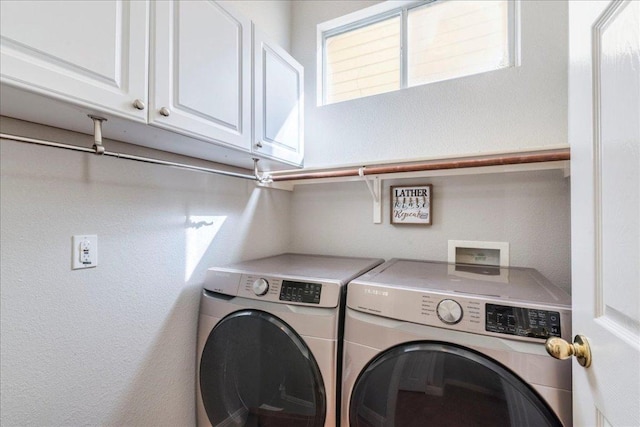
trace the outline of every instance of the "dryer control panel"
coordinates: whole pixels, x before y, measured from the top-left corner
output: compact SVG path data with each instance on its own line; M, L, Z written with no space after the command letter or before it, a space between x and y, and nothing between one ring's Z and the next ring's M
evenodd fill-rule
M204 289L226 295L285 304L332 308L337 307L342 297L342 287L340 283L328 281L314 281L310 279L304 280L296 278L287 278L280 276L245 274L234 272L209 270Z
M293 281L291 280L283 280L282 282L279 299L282 301L288 301L315 304L319 304L321 300L322 284L317 283Z
M339 284L326 281L299 280L295 278L288 278L279 276L244 274L238 274L239 284L236 295L241 297L285 304L300 305L320 307L337 307L339 303L341 295L341 288Z
M319 308L337 308L345 296L347 283L357 277L383 263L382 259L286 253L283 254L245 261L230 265L208 268L203 286L204 290L233 297L238 297L272 303Z

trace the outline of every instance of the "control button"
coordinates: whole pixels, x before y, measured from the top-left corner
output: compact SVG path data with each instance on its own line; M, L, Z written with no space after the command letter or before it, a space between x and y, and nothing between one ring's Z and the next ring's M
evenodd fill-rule
M264 295L268 292L269 288L269 284L267 280L263 278L259 278L253 282L252 288L255 295L260 296Z
M458 323L462 319L463 313L462 308L459 303L451 299L444 299L438 303L437 308L437 314L441 321L447 324L452 325Z

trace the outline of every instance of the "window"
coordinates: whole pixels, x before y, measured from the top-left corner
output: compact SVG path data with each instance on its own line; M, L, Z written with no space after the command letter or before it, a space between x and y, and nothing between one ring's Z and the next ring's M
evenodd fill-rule
M389 1L318 25L319 58L318 63L318 101L320 105L329 104L429 83L485 72L515 65L516 61L516 0L432 0L428 1Z

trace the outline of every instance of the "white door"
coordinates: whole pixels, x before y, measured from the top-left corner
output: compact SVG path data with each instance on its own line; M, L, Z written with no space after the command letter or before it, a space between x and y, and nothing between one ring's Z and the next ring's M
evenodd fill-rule
M152 33L151 84L149 122L154 125L203 140L250 150L251 136L251 22L234 11L228 2L224 4L210 0L195 1L191 0L157 1L152 3L152 14L155 26Z
M146 123L147 84L148 2L140 0L76 1L11 1L1 0L0 5L0 50L2 82L6 84L66 101L77 105Z
M573 332L587 337L592 350L592 365L587 369L573 361L574 422L576 426L640 426L640 111L640 1L610 1L569 1L570 43L569 82L569 139L571 147Z
M302 66L286 51L272 42L260 31L256 29L254 34L255 100L254 124L256 141L253 146L253 152L298 166L302 165L304 146L303 105L304 70Z

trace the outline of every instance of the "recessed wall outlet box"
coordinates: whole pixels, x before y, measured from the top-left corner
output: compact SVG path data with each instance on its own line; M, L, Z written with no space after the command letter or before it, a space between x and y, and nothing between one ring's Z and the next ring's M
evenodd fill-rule
M488 266L505 267L509 267L509 242L503 242L466 241L455 240L448 240L448 262L452 264L484 265Z
M98 258L98 244L97 235L74 235L72 238L72 269L83 269L97 266Z

